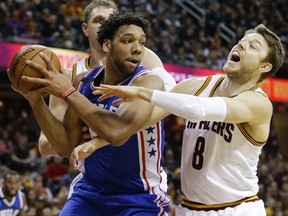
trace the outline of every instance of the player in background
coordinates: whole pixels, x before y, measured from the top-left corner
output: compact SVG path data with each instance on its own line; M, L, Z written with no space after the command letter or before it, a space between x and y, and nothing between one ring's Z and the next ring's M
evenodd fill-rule
M0 215L7 216L25 216L26 200L25 194L20 190L21 182L20 175L16 172L11 170L7 172L4 176L4 180L3 185L0 189Z
M84 34L88 39L91 55L73 64L74 65L65 72L70 77L73 83L78 74L87 72L91 70L104 64L105 60L106 54L96 40L99 27L101 25L100 22L107 19L111 13L118 11L117 7L112 0L92 0L85 8L83 12L83 17L82 30ZM49 107L55 117L62 121L68 106L66 102L50 94L49 103ZM39 150L42 156L46 157L58 155L57 150L62 147L57 145L53 146L53 148L41 130L41 133L39 139Z
M105 63L106 54L97 40L97 33L102 21L108 19L109 15L113 13L118 11L117 7L112 0L94 0L84 9L83 16L84 22L82 26L83 33L87 36L89 43L91 52L91 56L83 59L73 65L73 67L69 69L67 74L71 77L73 83L77 75L79 75L77 80L81 80L81 78L86 74L82 72L90 71L94 68L101 66ZM145 52L141 64L146 67L152 69L153 73L163 78L165 86L165 90L170 90L176 83L173 77L165 70L163 65L161 61L157 55L151 50L145 47ZM63 155L63 147L58 144L51 145L41 130L39 141L39 150L42 156L46 157L53 156L57 155L65 157L71 156L65 152ZM52 95L50 95L49 107L54 116L63 122L65 112L66 112L68 106L66 102ZM102 143L108 143L103 140L98 138L97 140L91 141L92 144L97 145L102 145ZM70 149L70 154L73 149L74 148Z
M107 54L105 65L87 73L80 83L78 91L73 87L70 80L57 71L49 58L44 53L40 54L47 64L48 70L35 62L27 61L28 65L43 73L45 77L40 79L25 76L21 78L28 82L43 84L43 88L22 94L28 99L37 121L43 132L52 143L61 143L64 152L68 148L79 145L82 139L82 132L81 128L84 121L90 128L90 132L93 137L98 135L112 144L95 151L91 156L84 161L81 170L83 177L77 182L73 193L62 210L61 215L141 215L167 215L169 200L166 193L167 189L167 183L166 174L161 165L162 155L164 148L164 133L162 120L141 131L150 116L154 106L142 100L137 100L118 107L112 105L115 98L98 103L98 97L91 94L100 83L111 84L141 86L154 89L164 89L164 80L140 64L144 54L148 31L150 27L149 22L137 14L125 13L119 13L112 16L101 24L98 33L98 40ZM54 117L43 98L39 97L39 93L44 91L62 98L69 104L63 122Z
M117 95L123 98L114 103L115 106L122 102L142 99L156 105L151 120L157 121L171 113L187 119L183 136L181 166L181 188L184 195L182 203L176 209L176 215L188 216L266 216L264 204L257 196L259 190L257 172L257 167L262 148L268 139L273 108L271 102L258 84L271 75L277 72L283 63L285 54L280 38L261 23L253 29L247 31L244 36L231 50L223 69L227 76L216 75L197 79L193 78L183 81L175 86L171 92L166 92L139 87L109 86L98 87L94 94L104 94L99 101Z

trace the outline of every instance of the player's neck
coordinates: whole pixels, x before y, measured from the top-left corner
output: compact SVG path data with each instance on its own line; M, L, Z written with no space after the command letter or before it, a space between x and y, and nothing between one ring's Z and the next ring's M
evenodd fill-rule
M106 54L104 52L100 52L96 50L92 50L90 59L89 60L89 67L91 68L95 68L106 64Z
M14 196L10 197L12 196L8 195L5 189L6 188L2 188L2 191L4 195L4 199L5 199L10 202L11 202Z
M221 83L216 90L214 94L214 96L218 96L225 97L234 96L239 94L250 89L256 85L255 82L249 81L248 81L244 83L240 83L233 81L227 77L221 82Z

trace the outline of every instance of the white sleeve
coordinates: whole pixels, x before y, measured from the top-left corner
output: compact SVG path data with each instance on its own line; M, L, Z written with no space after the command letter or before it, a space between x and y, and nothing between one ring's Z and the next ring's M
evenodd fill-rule
M163 67L159 67L151 69L153 75L154 74L158 76L163 80L165 88L165 91L170 91L176 84L176 82L172 75L167 72Z
M227 111L226 103L224 101L221 97L213 97L207 98L184 94L167 92L156 90L154 90L151 99L151 103L161 107L166 110L173 114L184 118L188 120L195 121L206 120L223 122L225 119Z

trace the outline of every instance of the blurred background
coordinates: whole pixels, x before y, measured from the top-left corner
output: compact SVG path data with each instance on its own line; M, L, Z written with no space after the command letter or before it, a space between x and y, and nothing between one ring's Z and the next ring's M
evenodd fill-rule
M22 189L26 195L28 203L27 215L57 215L66 201L69 185L78 172L71 170L67 159L62 159L58 157L42 158L37 148L37 143L40 130L27 101L20 95L11 90L6 71L14 54L26 44L41 44L49 47L55 51L64 67L68 67L80 59L89 55L89 44L81 29L83 8L91 1L69 0L2 0L0 4L0 130L0 185L3 180L1 176L11 168L22 175ZM130 10L141 14L152 23L152 30L146 46L156 52L163 62L167 71L171 73L177 82L190 77L222 73L222 67L231 48L243 35L246 30L254 27L261 22L280 36L287 49L288 37L288 0L236 0L232 1L214 0L120 0L114 2L122 9ZM269 139L263 150L260 160L258 171L260 189L259 196L264 200L268 215L279 216L288 216L288 111L288 60L286 55L285 63L276 75L266 80L261 85L273 103L274 112ZM168 174L169 187L168 191L172 201L170 215L173 215L173 208L181 202L182 195L180 189L180 162L182 135L184 122L182 118L172 116L165 118L166 136L166 143L163 164Z

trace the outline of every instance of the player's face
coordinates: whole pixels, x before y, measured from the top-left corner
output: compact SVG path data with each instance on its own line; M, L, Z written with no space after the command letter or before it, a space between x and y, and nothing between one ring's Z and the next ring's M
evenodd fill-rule
M13 197L19 189L20 188L20 184L21 184L19 176L15 175L9 175L5 181L4 182L5 195L11 197Z
M241 78L247 80L249 80L260 67L268 53L269 48L267 43L263 36L257 33L251 33L242 38L239 43L234 46L230 52L226 63L222 69L227 73L228 77L235 78Z
M135 72L136 69L139 65L143 57L145 46L146 40L146 36L142 28L138 26L134 25L124 25L119 28L114 37L113 41L110 40L109 57L114 65L114 67L118 69L120 73L130 75Z
M83 28L84 33L89 39L90 43L92 43L92 46L99 49L102 49L102 47L98 44L97 39L97 33L99 30L101 24L99 23L109 18L110 14L114 13L112 8L100 7L95 7L91 12L88 23L86 25L84 30Z

